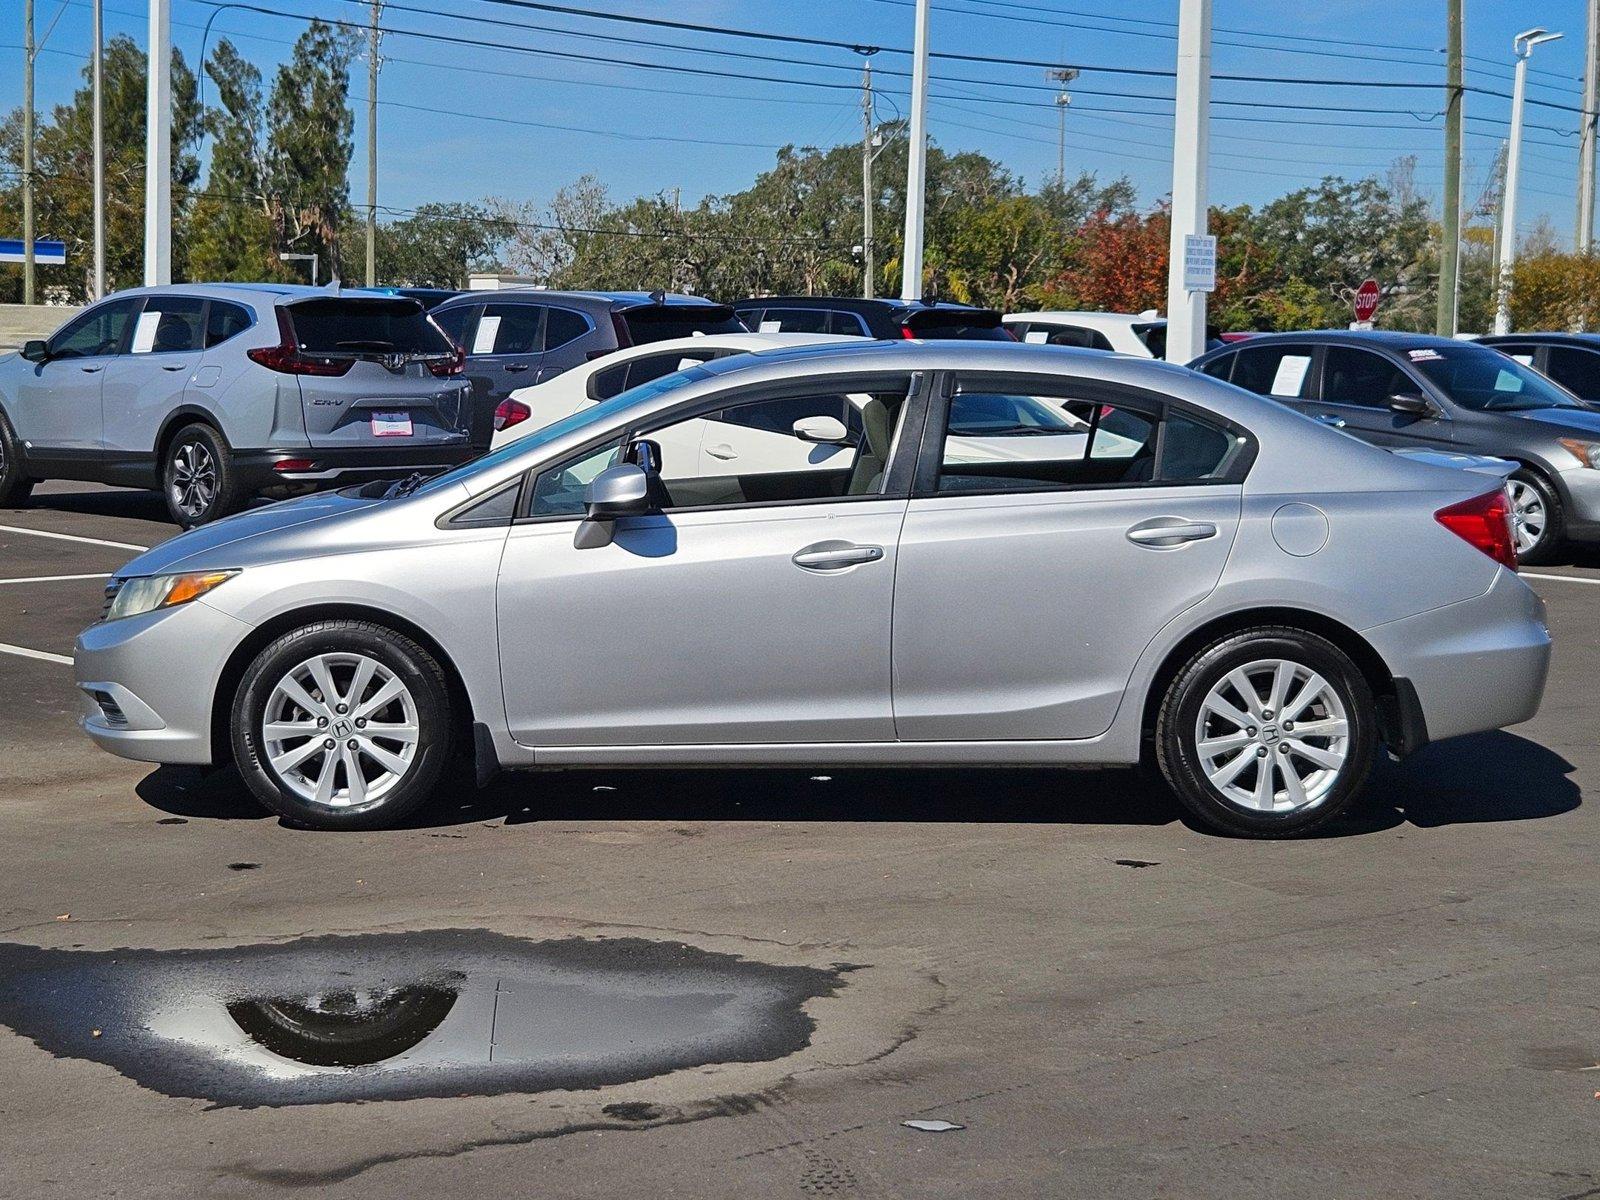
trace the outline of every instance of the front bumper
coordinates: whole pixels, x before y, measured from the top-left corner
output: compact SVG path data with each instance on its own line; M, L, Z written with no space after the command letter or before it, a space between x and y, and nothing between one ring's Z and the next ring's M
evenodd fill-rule
M99 747L121 757L156 763L206 765L212 761L211 728L212 704L224 664L252 627L198 600L181 606L93 625L80 634L74 649L74 674L85 705L79 725Z
M1572 470L1561 472L1558 481L1562 491L1564 530L1567 537L1579 542L1600 542L1600 469L1578 467Z
M1363 635L1384 660L1393 675L1410 681L1416 692L1428 738L1434 740L1507 727L1533 718L1541 703L1552 650L1543 601L1511 571L1501 569L1484 595L1363 631Z
M398 478L417 470L428 475L453 468L479 457L485 450L467 441L416 446L237 451L234 456L234 468L247 487L256 491L289 486L334 487L388 477ZM295 463L294 469L279 469L285 463Z

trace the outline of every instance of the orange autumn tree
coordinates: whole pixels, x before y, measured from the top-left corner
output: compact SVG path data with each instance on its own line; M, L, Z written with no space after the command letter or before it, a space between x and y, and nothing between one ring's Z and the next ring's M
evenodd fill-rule
M1048 285L1048 291L1078 309L1135 313L1165 307L1170 217L1164 206L1146 214L1096 211L1075 230L1066 265Z

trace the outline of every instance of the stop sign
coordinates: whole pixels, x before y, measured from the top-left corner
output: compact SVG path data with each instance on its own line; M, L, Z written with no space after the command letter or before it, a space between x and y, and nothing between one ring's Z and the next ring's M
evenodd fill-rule
M1380 287L1376 280L1369 278L1362 283L1356 291L1353 301L1354 315L1359 322L1371 322L1378 307L1380 298Z

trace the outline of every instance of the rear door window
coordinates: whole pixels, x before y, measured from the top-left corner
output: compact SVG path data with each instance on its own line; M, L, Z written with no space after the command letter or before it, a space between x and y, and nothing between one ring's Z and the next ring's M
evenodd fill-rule
M1420 390L1403 369L1385 357L1369 351L1345 346L1331 346L1326 350L1320 400L1327 404L1341 404L1372 408L1386 408L1390 397L1394 395L1415 393Z
M206 301L193 297L157 295L147 297L144 309L137 318L129 348L130 354L167 353L190 351L201 348L204 342L203 319Z
M821 334L830 332L831 310L821 309L793 308L788 309L770 308L765 311L760 322L760 332L773 332Z
M1314 345L1290 343L1245 348L1237 353L1231 381L1235 385L1264 396L1289 399L1306 398L1310 395L1311 367L1315 354Z
M827 331L830 334L848 336L870 336L870 331L864 319L857 313L845 310L834 310L830 312Z
M1200 368L1202 372L1214 378L1225 381L1229 380L1232 371L1236 356L1232 354L1223 354L1207 362Z
M930 340L972 340L1015 341L1013 335L1002 326L1000 315L990 310L936 309L912 312L903 319L904 327L909 329L913 337Z
M589 333L591 327L587 319L581 314L572 310L552 307L548 311L545 330L544 350L556 349Z
M1048 325L1035 323L1021 339L1031 343L1067 346L1106 351L1114 350L1112 344L1100 331L1081 326L1059 325Z
M1583 400L1600 400L1600 353L1593 350L1567 347L1552 347L1548 352L1546 374Z
M432 319L457 346L465 348L467 341L467 329L473 314L477 311L477 307L472 305L462 305L432 312Z
M545 307L537 304L502 304L486 304L477 323L469 353L476 355L526 355L541 353Z
M318 354L435 354L451 352L452 346L415 300L359 300L330 298L304 301L287 306L297 344L302 351Z

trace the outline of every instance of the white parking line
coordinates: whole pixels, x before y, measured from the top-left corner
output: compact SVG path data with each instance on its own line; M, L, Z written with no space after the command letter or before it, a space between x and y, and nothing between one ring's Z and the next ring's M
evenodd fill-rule
M38 583L100 579L109 578L108 573L92 573L88 574L53 575L30 577L8 578L0 578L0 585Z
M27 648L0 642L0 652L64 665L72 665L73 661L72 657Z
M82 536L4 525L0 525L0 532L15 533L45 538L97 545L114 548L138 551L146 551L150 547L141 545Z
M1586 584L1600 584L1600 578L1581 577L1567 575L1519 572L1520 576L1527 579L1534 579Z

